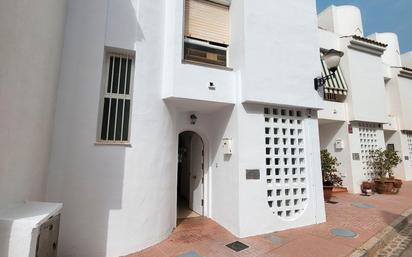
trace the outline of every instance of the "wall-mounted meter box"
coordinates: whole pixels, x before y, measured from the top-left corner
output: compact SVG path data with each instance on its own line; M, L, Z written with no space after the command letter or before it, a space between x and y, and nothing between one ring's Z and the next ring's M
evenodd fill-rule
M232 139L230 138L224 138L223 141L223 153L226 155L231 155L232 153Z
M344 148L344 141L341 139L336 139L335 144L335 150L343 150Z

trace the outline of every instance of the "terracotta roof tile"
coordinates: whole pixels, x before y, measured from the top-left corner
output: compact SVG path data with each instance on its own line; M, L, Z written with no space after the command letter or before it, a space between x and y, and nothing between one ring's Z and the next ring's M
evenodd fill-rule
M363 37L357 35L353 35L352 37L357 40L361 41L375 45L382 47L386 47L389 45L373 40Z

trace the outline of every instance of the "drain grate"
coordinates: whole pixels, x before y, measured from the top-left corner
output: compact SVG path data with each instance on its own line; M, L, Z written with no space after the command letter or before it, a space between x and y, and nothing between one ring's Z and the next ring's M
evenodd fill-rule
M190 251L192 252L188 252L181 255L176 256L178 257L203 257L199 255L194 251Z
M359 235L355 232L351 230L338 228L335 228L331 230L332 235L339 237L343 237L354 238L358 236Z
M352 203L352 206L359 208L366 209L370 209L375 208L373 205L361 203Z
M244 250L248 248L249 248L249 246L238 241L236 241L226 245L229 248L237 252Z
M271 244L279 245L283 244L286 240L287 239L274 235L268 235L267 238L273 243Z

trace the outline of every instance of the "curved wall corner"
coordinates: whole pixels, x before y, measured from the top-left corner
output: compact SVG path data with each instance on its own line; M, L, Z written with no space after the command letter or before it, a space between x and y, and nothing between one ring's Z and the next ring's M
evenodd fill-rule
M402 65L408 67L408 68L412 68L412 51L408 52L407 52L401 55L401 57Z
M355 6L347 5L337 6L334 9L334 19L335 27L334 25L335 30L334 32L342 36L349 36L354 35L363 36L364 34L361 12L359 8Z
M375 33L367 37L371 39L388 45L382 57L383 62L391 66L400 66L401 64L400 50L398 37L396 33L387 32L385 33Z

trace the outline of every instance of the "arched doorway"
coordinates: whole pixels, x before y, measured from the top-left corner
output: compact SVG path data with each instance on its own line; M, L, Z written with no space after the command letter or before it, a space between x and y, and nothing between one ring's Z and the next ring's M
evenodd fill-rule
M201 137L197 133L190 131L186 131L179 134L178 164L177 171L178 174L177 179L177 219L179 220L187 218L202 216L204 215L204 169L205 165L204 156L204 143Z

